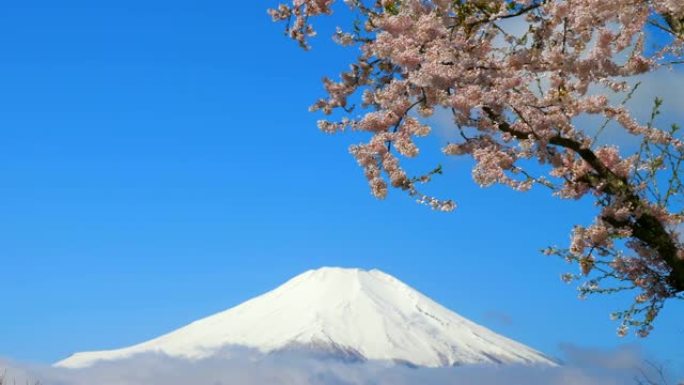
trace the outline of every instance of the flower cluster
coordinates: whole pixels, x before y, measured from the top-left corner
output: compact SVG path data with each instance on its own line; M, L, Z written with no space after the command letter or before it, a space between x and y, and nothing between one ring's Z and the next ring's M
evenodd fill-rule
M483 0L463 1L441 0L348 0L344 1L361 19L350 34L338 29L334 37L339 44L357 47L361 55L337 81L324 79L327 97L317 101L310 109L330 115L337 111L347 116L340 121L323 120L318 123L323 132L334 133L349 129L368 133L370 139L349 149L367 177L373 195L384 199L390 186L401 189L433 208L446 211L454 209L454 202L433 198L418 191L417 187L438 172L412 178L403 168L400 160L420 155L414 138L430 134L430 128L420 120L440 110L452 112L453 128L460 140L446 145L442 152L449 156L470 156L476 161L471 175L480 186L503 184L523 192L538 184L552 188L556 196L569 199L594 198L600 210L592 226L574 228L570 249L560 254L577 263L586 282L580 287L583 294L612 292L600 285L602 279L628 283L627 287L639 291L633 311L621 314L626 326L642 325L638 332L645 335L663 302L684 292L684 251L674 230L683 216L673 203L673 198L684 191L678 177L678 168L684 156L684 145L677 135L677 129L659 129L651 122L641 125L623 105L611 102L613 93L632 94L626 79L656 70L681 52L684 38L684 2L677 0ZM297 0L270 11L274 20L288 21L287 33L305 48L314 31L309 22L312 17L332 14L332 0ZM593 116L618 125L643 143L637 154L625 154L615 145L598 145L597 136L602 130L578 125L582 116ZM646 42L647 28L660 28L669 34L669 39L654 50ZM548 177L533 177L523 165L533 158L548 171ZM505 20L516 19L527 25L519 35L507 30ZM632 319L643 304L650 304L641 322ZM349 99L358 97L363 101L358 115Z

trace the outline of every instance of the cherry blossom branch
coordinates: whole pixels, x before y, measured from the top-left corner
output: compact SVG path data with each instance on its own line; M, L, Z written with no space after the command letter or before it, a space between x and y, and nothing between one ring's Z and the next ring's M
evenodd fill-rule
M649 247L657 251L671 269L671 273L667 278L670 285L678 292L684 291L684 259L679 258L679 249L676 243L660 221L652 214L645 212L635 218L620 220L610 216L605 216L601 218L617 229L626 228L631 230L633 236ZM548 137L548 143L571 150L591 166L595 174L586 174L584 180L594 188L608 195L615 196L629 203L632 207L639 208L647 207L632 189L628 181L624 178L615 175L599 158L591 149L584 147L581 142L560 136ZM528 139L529 134L512 129L508 122L502 119L490 107L483 107L483 111L497 124L500 130L522 140Z
M644 125L635 120L625 104L637 89L630 89L627 80L656 70L663 66L684 61L684 3L678 0L510 0L453 1L449 0L349 0L344 2L362 17L349 34L338 29L334 37L338 43L360 49L358 60L337 81L323 80L328 97L317 101L312 108L330 115L336 110L346 115L339 121L320 120L319 128L333 134L350 129L367 133L370 139L349 149L362 168L374 197L385 198L389 184L433 208L448 211L456 207L451 200L440 200L418 191L417 187L443 171L439 167L423 176L409 177L401 165L401 158L415 158L421 153L415 138L431 134L427 119L439 110L450 111L460 142L449 143L441 150L448 156L470 156L475 160L472 177L483 188L498 183L525 192L537 183L551 188L557 197L568 199L593 198L599 211L592 225L574 227L569 249L552 251L579 266L583 283L578 289L585 294L638 290L633 306L619 314L621 334L630 326L645 336L666 300L680 298L684 292L684 248L675 229L684 222L684 188L679 170L684 161L684 142L679 139L678 128L660 129L652 121ZM308 22L311 17L332 14L332 0L297 0L270 11L273 19L289 23L285 31L304 48L314 32ZM642 143L636 154L625 154L616 144L599 146L595 141L611 121ZM671 39L658 42L660 49L651 54L646 30L651 27L665 29ZM595 130L577 126L578 118L595 115L605 122ZM517 18L528 26L524 32L507 31L499 21ZM536 159L551 178L535 177L524 165ZM622 103L612 106L609 96L611 92L628 94ZM363 101L358 110L351 100L358 97Z

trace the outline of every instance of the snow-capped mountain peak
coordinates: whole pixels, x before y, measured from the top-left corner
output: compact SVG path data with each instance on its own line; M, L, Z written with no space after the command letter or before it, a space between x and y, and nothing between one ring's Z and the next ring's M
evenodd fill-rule
M96 362L128 358L139 353L159 353L193 360L209 357L230 346L241 346L256 349L264 353L283 351L291 348L317 350L361 360L377 360L401 362L430 367L480 363L513 363L555 365L553 361L533 349L495 333L466 319L442 306L395 278L381 271L325 267L300 274L274 290L225 311L200 320L158 338L126 348L108 351L78 353L56 364L63 367L86 367Z

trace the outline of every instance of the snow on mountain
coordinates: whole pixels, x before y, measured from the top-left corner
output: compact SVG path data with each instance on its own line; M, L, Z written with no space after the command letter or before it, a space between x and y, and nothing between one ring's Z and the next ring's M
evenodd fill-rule
M308 271L295 277L274 290L225 311L192 323L180 329L141 344L117 350L77 353L54 365L61 367L76 368L87 367L98 361L107 361L127 358L140 353L160 353L192 360L206 358L230 346L242 346L270 353L293 349L308 349L360 360L384 360L430 367L485 363L510 363L556 365L553 361L539 352L474 323L442 306L395 278L378 270L330 268Z

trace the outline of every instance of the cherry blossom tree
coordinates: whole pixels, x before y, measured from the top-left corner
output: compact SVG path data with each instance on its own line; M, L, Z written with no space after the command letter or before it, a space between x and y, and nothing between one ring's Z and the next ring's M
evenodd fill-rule
M388 193L388 186L398 189L437 210L452 211L456 203L424 194L419 188L442 171L439 167L424 175L408 175L400 161L420 154L414 138L431 135L430 118L434 113L448 111L459 139L441 148L446 156L468 156L474 158L473 179L483 187L499 183L524 192L537 185L561 199L593 199L598 211L591 225L574 227L568 249L548 248L544 253L560 256L579 266L578 274L564 274L564 281L579 281L580 295L629 291L635 296L631 307L611 315L621 321L618 333L623 336L631 326L643 337L653 329L652 323L667 300L684 298L684 248L679 231L684 219L682 196L684 191L679 172L684 156L684 145L676 125L661 127L655 125L663 100L656 99L650 121L638 122L625 104L635 90L633 78L684 62L684 0L344 0L358 20L347 31L339 28L333 36L337 43L358 48L360 55L337 80L323 79L327 95L310 107L331 117L317 124L327 134L353 130L370 133L370 141L349 148L367 177L372 194L381 199ZM313 17L333 15L333 0L295 0L268 11L274 20L285 22L287 34L306 50L315 31L311 23ZM602 135L607 125L615 125L639 143L637 151L627 153ZM525 24L524 31L516 34L504 27L511 19ZM586 126L586 116L598 117L604 124Z

